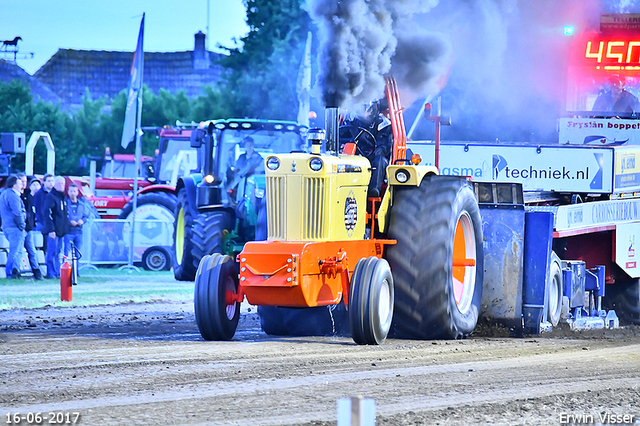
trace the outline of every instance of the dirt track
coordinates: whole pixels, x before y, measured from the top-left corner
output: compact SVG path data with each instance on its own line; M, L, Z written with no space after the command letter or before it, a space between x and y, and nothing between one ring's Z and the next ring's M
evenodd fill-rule
M335 424L337 399L360 395L376 400L377 425L427 424L480 425L560 424L570 416L593 416L593 424L607 424L600 415L628 415L640 419L640 330L636 328L578 333L563 331L539 338L478 337L462 341L418 341L390 340L380 347L358 347L348 337L272 338L261 332L255 311L243 313L237 335L233 342L204 342L197 332L191 303L151 303L82 308L52 308L0 312L0 421L6 425L7 413L50 412L80 412L80 424L297 424Z

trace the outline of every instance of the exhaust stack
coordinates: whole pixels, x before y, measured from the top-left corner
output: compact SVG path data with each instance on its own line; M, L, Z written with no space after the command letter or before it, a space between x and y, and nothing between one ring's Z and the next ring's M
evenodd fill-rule
M337 152L338 148L339 132L339 126L338 107L326 107L325 112L326 143L326 151L331 152Z

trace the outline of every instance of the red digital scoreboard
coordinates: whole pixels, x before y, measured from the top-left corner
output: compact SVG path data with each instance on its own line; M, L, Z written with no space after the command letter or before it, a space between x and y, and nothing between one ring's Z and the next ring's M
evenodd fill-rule
M609 90L608 81L609 77L615 74L625 83L625 89L640 98L640 15L619 14L601 15L600 31L595 30L576 35L569 45L569 54L566 92L566 111L590 111L598 95Z
M585 65L591 65L597 69L614 70L640 70L640 34L634 37L628 35L624 36L602 38L598 37L592 38L586 38L582 40L582 49L583 54L581 62Z
M600 18L600 32L592 31L578 37L574 46L574 54L578 54L578 65L589 66L599 70L624 71L640 71L640 14L603 14Z

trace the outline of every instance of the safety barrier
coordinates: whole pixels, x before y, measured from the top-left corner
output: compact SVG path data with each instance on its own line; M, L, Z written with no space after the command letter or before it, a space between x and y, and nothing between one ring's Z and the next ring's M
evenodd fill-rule
M123 265L128 263L131 238L130 233L131 221L126 219L97 219L91 218L83 227L83 235L81 251L82 256L78 263L80 267L107 265ZM146 251L153 247L164 247L170 254L173 238L173 223L164 220L148 219L135 220L133 263L141 262ZM9 244L0 231L0 278L6 278L5 269ZM46 276L45 257L42 234L37 233L35 243L38 260L42 273ZM25 250L17 266L21 272L30 276L31 272ZM62 254L66 253L66 247Z
M125 219L90 219L83 227L83 241L81 250L82 256L79 262L81 267L87 265L110 265L127 264L129 259L129 250L131 239L130 230L132 221ZM172 245L173 233L173 223L161 220L151 219L136 220L135 225L133 262L140 262L147 249L158 246L170 249Z
M37 232L33 234L34 240L34 244L36 248L36 256L41 272L46 276L45 258L45 254L42 249L43 245L43 235ZM7 261L9 247L9 243L5 236L0 231L0 278L6 278L5 266ZM24 248L21 256L16 267L23 274L30 276L31 274L31 270L26 251Z

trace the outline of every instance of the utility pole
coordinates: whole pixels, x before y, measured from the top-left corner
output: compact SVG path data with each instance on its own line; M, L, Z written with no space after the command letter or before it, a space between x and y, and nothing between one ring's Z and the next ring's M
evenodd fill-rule
M205 47L206 51L209 51L209 44L210 34L209 30L210 18L210 0L207 0L206 27L206 42Z

